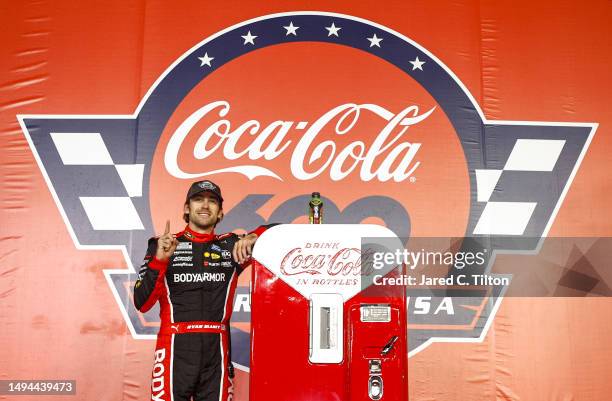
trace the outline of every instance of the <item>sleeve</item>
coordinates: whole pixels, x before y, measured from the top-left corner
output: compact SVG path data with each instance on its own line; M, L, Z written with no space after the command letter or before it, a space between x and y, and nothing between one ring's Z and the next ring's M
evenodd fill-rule
M264 232L268 229L281 223L271 223L273 224L262 225L258 227L254 230L249 232L248 234L255 234L259 237ZM242 264L238 264L237 271L239 275L244 269L245 269L249 266L250 266L252 262L251 258L250 257L247 261Z
M254 230L248 233L249 234L255 234L259 237L264 232L268 229L281 223L271 223L273 224L262 225L258 227Z
M143 313L148 311L156 303L163 291L164 287L164 278L168 261L161 261L155 258L155 254L157 249L157 238L151 238L148 243L148 248L136 282L134 286L134 304L137 309Z

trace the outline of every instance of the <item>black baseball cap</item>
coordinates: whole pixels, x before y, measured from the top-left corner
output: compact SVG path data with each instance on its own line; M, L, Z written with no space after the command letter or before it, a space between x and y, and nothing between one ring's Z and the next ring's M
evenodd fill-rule
M207 192L211 193L217 197L221 203L223 200L220 187L211 181L207 180L202 181L194 182L189 189L187 193L186 199L186 203L188 203L190 198L198 194L203 192Z

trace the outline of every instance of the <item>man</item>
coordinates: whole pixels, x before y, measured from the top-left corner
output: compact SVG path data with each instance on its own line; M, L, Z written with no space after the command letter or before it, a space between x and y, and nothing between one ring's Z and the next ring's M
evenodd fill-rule
M155 352L152 385L152 400L193 400L230 400L233 395L233 369L230 358L229 323L238 276L249 262L252 248L257 238L268 226L263 226L242 238L233 233L218 235L214 234L214 227L223 218L221 189L211 181L206 180L191 184L184 206L184 220L188 223L184 230L176 234L171 234L168 220L163 236L150 239L144 263L134 288L134 300L136 308L142 312L148 311L156 302L160 303L161 324Z

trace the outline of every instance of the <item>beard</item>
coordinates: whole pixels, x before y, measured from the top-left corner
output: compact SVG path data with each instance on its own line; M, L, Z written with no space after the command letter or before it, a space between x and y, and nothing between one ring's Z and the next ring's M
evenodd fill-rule
M197 215L197 213L189 214L189 222L199 229L205 231L212 229L216 226L220 219L220 217L218 216L204 220Z

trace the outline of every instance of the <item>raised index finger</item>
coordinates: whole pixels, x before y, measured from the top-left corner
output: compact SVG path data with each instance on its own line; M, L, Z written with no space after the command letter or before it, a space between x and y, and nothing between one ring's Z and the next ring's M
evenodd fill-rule
M167 220L165 228L164 235L170 233L170 222L171 221Z

